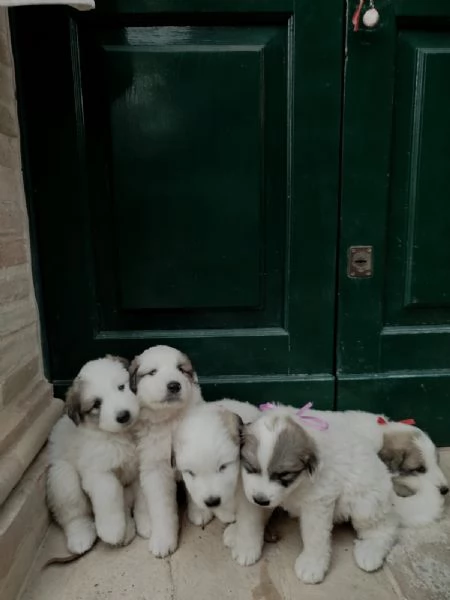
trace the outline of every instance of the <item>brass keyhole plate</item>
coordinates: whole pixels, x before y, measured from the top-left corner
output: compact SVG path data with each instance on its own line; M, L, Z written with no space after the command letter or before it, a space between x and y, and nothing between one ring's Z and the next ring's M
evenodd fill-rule
M348 250L347 271L348 278L368 278L373 276L373 246L350 246Z

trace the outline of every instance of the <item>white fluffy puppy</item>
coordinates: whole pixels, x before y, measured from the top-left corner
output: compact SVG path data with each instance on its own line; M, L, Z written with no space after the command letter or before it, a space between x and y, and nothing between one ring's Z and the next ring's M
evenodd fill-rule
M149 549L156 557L164 557L176 550L178 542L178 513L176 497L176 474L171 462L173 433L188 408L203 402L197 377L189 359L177 349L166 346L155 346L145 351L134 359L130 371L132 389L136 392L141 407L140 420L137 431L140 479L140 484L134 513L138 534L149 539Z
M380 568L396 537L397 519L392 504L394 495L390 475L386 467L362 437L355 433L351 436L330 413L327 417L329 428L323 432L301 421L293 408L277 407L262 414L260 418L244 429L242 451L242 478L245 497L239 502L236 523L229 525L224 534L224 543L232 549L233 558L242 565L254 563L261 555L265 520L272 509L280 505L292 515L300 517L300 526L303 548L295 563L296 575L306 583L317 583L323 580L329 567L331 552L331 532L334 521L351 520L358 536L354 550L355 561L362 570L371 571Z
M438 450L427 434L415 426L401 422L389 421L387 417L359 411L347 411L340 413L343 425L365 437L393 475L394 489L396 493L395 506L402 526L415 526L428 524L440 518L443 511L445 498L449 490L447 479L439 466L439 457ZM326 418L327 413L320 413Z
M174 462L184 481L188 494L188 518L193 524L202 526L209 522L214 516L224 523L232 523L236 517L235 494L240 471L240 434L243 423L250 423L260 416L260 412L255 406L234 400L225 399L220 401L200 405L188 411L177 430L174 439Z
M137 476L138 470L135 444L130 429L138 417L139 409L137 400L129 386L129 377L126 360L116 357L108 356L85 364L68 391L66 401L66 414L55 424L49 439L49 466L47 484L47 496L50 509L66 535L68 549L75 554L82 554L90 548L98 535L106 543L115 545L130 542L135 534L135 526L130 512L129 499L125 500L124 486L130 485Z

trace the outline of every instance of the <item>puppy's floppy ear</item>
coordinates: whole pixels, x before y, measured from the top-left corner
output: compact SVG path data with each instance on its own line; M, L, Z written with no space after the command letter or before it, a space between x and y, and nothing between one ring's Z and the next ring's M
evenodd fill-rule
M242 438L243 422L240 416L228 410L223 408L220 413L224 425L228 431L231 438L236 445L241 448L243 442Z
M123 367L127 370L128 370L130 365L129 361L125 358L120 356L107 354L106 357L107 358L117 362L121 363Z
M66 413L73 422L78 426L83 420L83 414L81 408L81 382L78 378L74 380L72 385L66 393L65 410Z
M128 368L129 373L130 377L130 388L136 395L137 391L137 373L139 366L139 357L135 357Z
M378 455L381 460L387 467L391 473L399 471L402 464L404 460L405 452L401 449L396 449L388 445L383 445L382 449L379 451Z
M383 446L377 455L388 468L390 472L397 472L412 473L424 465L423 457L415 442L415 433L411 431L396 431L384 433L383 439Z
M307 458L305 463L307 471L311 476L315 471L317 467L318 463L318 461L317 456L314 450L311 450Z
M394 477L392 480L394 491L397 496L402 497L409 497L415 495L417 492L403 482L397 477Z
M195 371L191 361L189 357L185 354L182 354L183 358L182 369L183 373L187 375L192 382L197 385L198 385L198 377Z
M295 434L289 438L290 427L287 431L286 443L289 443L289 439L295 448L304 467L311 476L314 473L318 465L317 447L313 439L297 422L290 418L290 426L294 425Z

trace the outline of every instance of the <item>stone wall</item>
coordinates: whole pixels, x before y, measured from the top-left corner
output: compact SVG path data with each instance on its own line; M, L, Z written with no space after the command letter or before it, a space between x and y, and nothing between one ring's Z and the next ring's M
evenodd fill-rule
M62 403L53 399L52 387L44 377L37 305L34 292L30 256L29 229L21 166L19 130L15 93L13 60L11 50L7 10L2 8L0 12L0 554L2 558L0 572L0 597L5 600L13 599L23 581L37 546L41 541L48 522L44 501L45 483L45 457L38 455L46 440L51 427L61 412ZM31 522L23 517L33 515Z

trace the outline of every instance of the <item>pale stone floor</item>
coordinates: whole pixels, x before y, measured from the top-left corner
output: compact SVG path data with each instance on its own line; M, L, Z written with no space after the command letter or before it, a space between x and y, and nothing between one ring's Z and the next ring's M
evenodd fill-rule
M445 518L441 522L428 527L403 532L400 541L393 550L384 568L377 573L369 574L357 569L352 556L353 534L349 527L337 527L334 536L332 567L324 583L314 586L303 585L295 576L293 565L300 548L299 536L295 522L284 518L275 527L282 537L278 543L266 545L262 559L255 566L244 568L234 563L222 542L222 525L214 521L203 530L184 522L180 546L176 553L168 559L156 559L147 552L147 541L136 538L128 548L114 549L98 544L91 553L72 564L51 566L41 572L41 565L50 557L66 553L61 531L51 528L26 584L21 600L118 600L124 598L131 600L297 600L394 600L399 598L409 600L450 600L450 500L448 500ZM442 450L442 466L450 478L450 449Z

